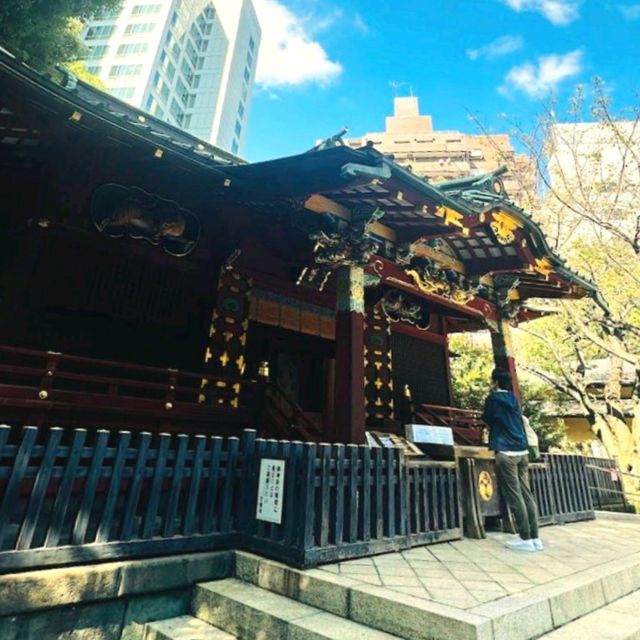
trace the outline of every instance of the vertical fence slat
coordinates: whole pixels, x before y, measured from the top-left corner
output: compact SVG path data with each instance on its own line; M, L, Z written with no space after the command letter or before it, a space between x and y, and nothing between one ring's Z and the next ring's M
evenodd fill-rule
M362 516L361 534L363 542L369 542L371 538L371 450L369 446L363 445L360 449L362 468L362 506L361 510Z
M395 476L394 453L395 449L389 448L384 450L386 466L385 470L386 498L386 515L385 513L387 536L392 537L396 535L395 522L396 518L395 511Z
M358 483L358 445L348 444L346 447L347 458L349 465L349 477L347 494L346 499L346 511L348 518L348 527L346 533L348 542L356 542L358 534L358 514L359 506Z
M375 511L375 525L373 528L377 539L382 539L384 535L384 513L383 460L383 450L379 447L373 448L374 461Z
M333 455L335 463L334 511L335 513L333 542L336 546L342 544L343 540L345 517L345 448L344 444L339 443L333 445Z
M284 440L280 440L278 444L278 450L277 452L278 458L285 461L283 494L283 503L281 506L282 512L280 513L284 514L284 509L285 491L287 484L287 478L290 471L289 458L291 449L291 445L290 441ZM273 524L270 531L270 539L279 541L283 539L284 529L282 518L280 524Z
M230 531L231 527L231 510L236 477L236 467L238 454L239 442L238 438L234 437L228 438L227 458L222 499L222 511L220 521L221 532L225 533Z
M69 501L73 487L81 457L83 447L87 433L86 429L75 429L72 442L69 448L63 478L57 493L48 530L45 538L44 547L51 547L57 546L62 535L64 523L69 505Z
M324 547L328 545L329 539L330 495L331 469L331 448L329 444L321 443L318 447L318 451L320 462L320 494L318 504L319 513L318 518L318 523L319 529L318 534L319 546Z
M170 489L164 518L163 529L163 537L170 537L174 535L175 527L175 520L177 515L182 489L182 484L189 440L189 436L184 434L179 434L177 438L177 446L173 466L171 470L172 476Z
M433 531L439 531L441 528L439 513L440 508L438 488L440 481L441 481L439 468L434 468L431 480L431 507L433 526Z
M19 550L30 548L32 543L40 515L44 499L55 460L58 454L58 448L63 432L61 428L55 427L49 430L44 454L38 470L21 529L15 547Z
M220 470L222 450L222 438L218 436L213 436L210 438L211 448L211 454L209 460L208 473L205 496L205 508L203 516L202 533L207 534L212 532L216 524L215 518L219 479L220 481Z
M395 456L397 460L398 478L397 487L398 485L398 533L405 536L408 532L408 524L410 519L410 515L408 501L408 489L409 482L407 460L404 451L397 446Z
M87 533L98 484L102 473L103 463L107 448L110 432L106 430L99 430L95 437L93 452L84 485L83 494L74 524L71 539L71 544L76 545L83 544L86 540Z
M240 443L241 463L241 484L240 488L241 502L240 508L239 521L244 530L250 530L255 507L256 497L256 488L257 466L255 453L257 433L255 429L244 429Z
M28 426L23 428L22 433L23 437L18 449L11 473L8 481L0 508L0 530L5 530L5 527L11 524L11 516L16 504L16 499L30 459L32 449L35 443L37 437L38 431L37 427Z
M299 546L304 550L313 546L314 539L314 519L315 497L315 473L316 445L312 443L303 443L302 470L302 480L300 488L300 501Z
M297 510L297 496L301 480L300 475L300 466L303 447L302 442L298 441L293 441L291 447L289 457L288 467L285 478L286 488L285 503L284 507L285 511L284 526L284 540L286 545L293 545L295 541L296 529L296 522L300 515ZM252 506L255 509L255 500Z
M206 439L205 435L195 435L194 455L191 470L191 476L183 526L182 531L183 535L191 535L195 527L196 511L200 489L201 480Z
M431 473L431 467L422 468L422 511L423 515L422 530L426 533L430 531L429 512L429 477Z
M156 455L148 501L143 523L142 532L142 538L145 539L152 537L155 533L157 516L165 477L165 472L169 446L171 441L171 436L166 433L160 433L156 451Z
M116 452L112 468L112 473L102 514L96 537L96 542L108 542L110 538L114 523L114 518L117 499L121 489L121 480L129 449L129 445L131 437L131 433L127 431L122 431L118 433L118 440Z
M137 453L136 460L130 484L128 488L127 497L121 531L121 540L128 540L132 537L134 526L136 523L136 515L142 483L145 475L146 466L148 453L151 441L151 434L147 432L142 432L138 440Z

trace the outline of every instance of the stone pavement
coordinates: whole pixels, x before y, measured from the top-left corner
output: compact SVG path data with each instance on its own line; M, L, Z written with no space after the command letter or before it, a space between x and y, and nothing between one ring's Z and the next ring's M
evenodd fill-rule
M502 546L509 535L490 532L486 540L462 540L322 566L320 570L368 585L382 587L395 595L403 594L461 609L469 609L516 594L522 594L540 585L556 586L563 578L570 578L609 562L624 559L640 551L640 518L636 521L622 518L618 520L607 519L541 528L541 535L546 547L543 552L527 553L509 551Z

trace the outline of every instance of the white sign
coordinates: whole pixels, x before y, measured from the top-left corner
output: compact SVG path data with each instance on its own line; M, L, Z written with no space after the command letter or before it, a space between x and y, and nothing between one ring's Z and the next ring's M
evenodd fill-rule
M262 459L260 465L260 469L256 517L257 519L277 524L281 524L282 520L282 512L284 485L285 467L285 461L281 460L266 459Z
M449 427L411 424L405 425L406 437L410 442L428 444L436 444L453 446L454 442L452 429Z

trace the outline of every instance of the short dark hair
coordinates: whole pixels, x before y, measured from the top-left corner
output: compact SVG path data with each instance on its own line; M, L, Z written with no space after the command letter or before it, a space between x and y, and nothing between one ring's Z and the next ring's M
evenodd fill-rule
M500 389L505 390L512 390L512 381L510 373L506 369L493 369L492 376L492 381L494 381Z

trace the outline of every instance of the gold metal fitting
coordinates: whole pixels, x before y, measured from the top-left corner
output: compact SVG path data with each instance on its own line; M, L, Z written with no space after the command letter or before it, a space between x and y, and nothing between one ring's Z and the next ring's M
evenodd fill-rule
M38 398L42 400L44 400L48 398L48 392L45 390L40 390L38 394Z
M261 361L259 367L258 371L258 375L266 380L268 380L269 376L269 365L268 361Z
M409 400L413 399L412 398L411 390L408 384L405 384L403 393L405 398Z
M165 409L167 410L171 410L173 407L173 403L169 402L166 402L165 405Z

